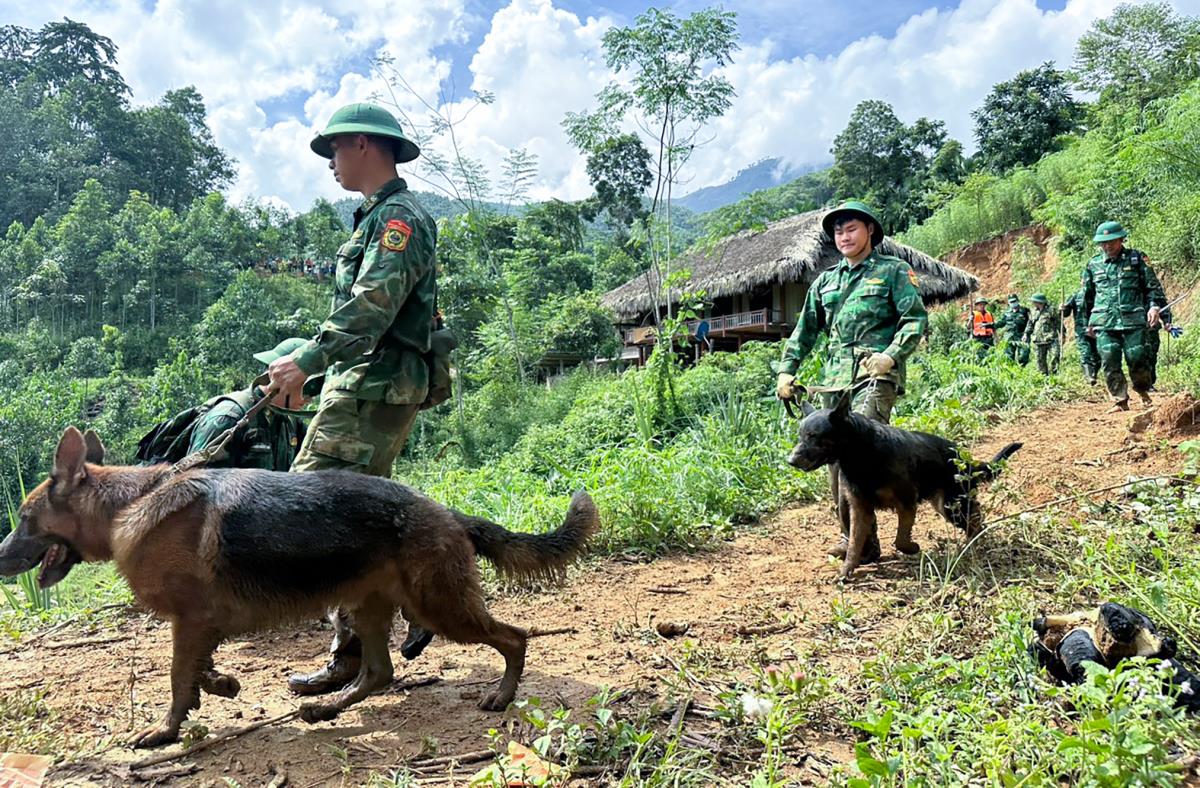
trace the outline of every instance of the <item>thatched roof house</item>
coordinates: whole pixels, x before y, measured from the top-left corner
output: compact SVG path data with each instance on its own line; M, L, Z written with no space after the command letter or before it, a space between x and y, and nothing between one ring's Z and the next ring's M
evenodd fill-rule
M688 269L692 274L688 289L705 291L710 300L750 293L770 285L799 284L806 290L819 274L839 261L841 255L820 226L821 211L812 211L771 223L763 230L741 232L719 243L710 251L695 251L675 261L672 266L673 270ZM905 259L918 274L922 296L928 305L965 297L979 286L979 280L967 272L941 262L915 249L885 238L880 248L883 253ZM644 273L604 295L601 302L613 310L621 322L634 323L652 310L651 291L658 292L657 282Z
M841 256L819 223L824 211L812 211L768 224L765 229L744 231L718 243L712 250L696 250L674 261L671 270L690 269L689 291L704 291L710 303L702 321L696 321L692 331L708 338L708 344L718 349L739 347L742 341L752 339L773 339L790 333L808 288L820 273L837 263ZM614 311L618 322L626 326L641 326L625 331L626 359L644 359L647 346L653 343L652 292L659 292L658 282L650 272L638 276L604 295L601 302ZM919 288L926 304L936 304L966 296L980 286L977 277L886 237L879 249L884 253L907 260L919 277Z

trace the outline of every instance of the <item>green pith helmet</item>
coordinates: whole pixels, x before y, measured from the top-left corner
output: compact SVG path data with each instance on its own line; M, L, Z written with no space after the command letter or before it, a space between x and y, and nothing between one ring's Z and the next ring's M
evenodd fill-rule
M1039 304L1044 305L1048 304L1048 300L1044 294L1040 293L1035 293L1031 298L1031 302L1035 304Z
M979 304L988 304L988 299L984 297L980 296L974 300L974 304L978 305Z
M1010 294L1007 300L1009 304L1019 304L1019 296L1016 294Z
M346 134L363 134L392 139L397 164L415 160L420 154L419 146L405 136L398 122L391 113L379 106L368 103L356 103L342 107L334 113L325 129L314 137L310 144L311 149L320 156L329 159L334 155L329 142L335 136Z
M289 355L298 348L306 344L307 340L293 337L286 339L279 343L273 349L258 352L252 355L254 359L264 364L269 364L278 359Z
M1092 242L1097 243L1114 240L1127 237L1128 233L1119 222L1113 221L1102 222L1097 228Z
M873 247L879 247L884 237L881 223L866 204L860 201L847 201L832 209L823 216L821 221L824 232L832 239L834 235L834 224L840 217L851 216L873 223L874 230L871 238Z

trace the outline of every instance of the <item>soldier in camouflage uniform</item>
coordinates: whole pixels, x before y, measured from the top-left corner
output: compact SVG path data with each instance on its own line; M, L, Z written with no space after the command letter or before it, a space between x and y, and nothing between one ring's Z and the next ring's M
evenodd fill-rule
M994 329L1005 329L1007 342L1005 352L1007 358L1018 363L1023 366L1028 363L1030 356L1029 346L1022 339L1030 318L1030 309L1020 304L1019 297L1016 293L1008 295L1008 308L994 323Z
M1079 290L1061 306L1061 313L1063 317L1073 317L1076 346L1079 353L1081 368L1089 384L1095 385L1097 381L1097 376L1100 366L1100 361L1095 338L1088 334L1087 319L1083 312L1083 291Z
M436 223L396 173L396 165L418 157L419 148L405 136L395 118L380 106L362 103L340 108L310 145L314 152L330 160L330 169L344 189L360 192L366 200L354 213L354 228L349 240L338 249L332 312L313 339L270 366L271 379L285 391L299 391L307 378L324 374L320 405L291 470L301 472L339 468L388 477L429 389L429 371L424 355L429 351L435 310L435 269ZM289 687L298 694L315 694L338 690L358 674L362 648L343 611L330 611L335 632L330 663L318 673L289 677ZM431 639L431 634L412 624L401 652L413 659Z
M292 401L282 392L274 396L270 405L259 413L240 433L236 433L224 449L207 463L207 467L232 467L287 471L293 463L306 432L305 419L313 414L298 412L307 401L303 396L297 401ZM239 421L257 400L260 393L253 387L221 396L197 421L186 454L201 451ZM253 354L254 359L266 364L287 355L305 343L303 339L290 337L272 349Z
M1112 411L1128 410L1128 387L1122 365L1122 356L1128 366L1130 381L1145 406L1152 404L1149 389L1153 381L1146 345L1147 328L1156 329L1160 324L1160 312L1166 305L1163 288L1142 252L1124 247L1125 230L1118 222L1111 221L1100 224L1093 239L1104 250L1089 261L1082 274L1082 287L1089 334L1096 338L1105 382L1113 402Z
M1050 308L1046 296L1041 293L1035 293L1031 299L1034 309L1021 341L1035 347L1038 371L1047 376L1057 371L1058 354L1056 353L1061 325L1058 311Z
M906 262L874 251L884 238L881 224L866 205L852 200L828 212L821 221L824 230L844 256L838 264L820 275L809 289L795 328L786 344L777 378L777 397L787 400L796 395L795 375L822 333L828 336L819 385L828 390L822 395L824 407L832 407L844 392L850 393L853 411L886 424L898 396L903 393L906 359L915 351L927 327L927 313L917 286L917 276ZM881 552L877 533L873 528L862 561L877 560ZM830 550L830 555L844 558L847 539L844 516L841 542ZM836 467L830 469L834 501L841 508Z

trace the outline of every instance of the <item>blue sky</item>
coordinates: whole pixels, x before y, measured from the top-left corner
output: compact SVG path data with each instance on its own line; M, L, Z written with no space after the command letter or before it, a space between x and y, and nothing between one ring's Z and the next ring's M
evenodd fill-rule
M333 0L137 0L0 0L0 22L36 27L64 15L87 23L119 45L119 65L131 86L135 103L153 103L167 90L192 83L204 95L215 139L237 159L238 177L230 189L231 198L265 200L302 211L316 198L345 196L306 144L339 105L387 93L369 62L381 52L394 55L412 92L398 91L394 108L408 123L423 125L433 108L462 118L457 135L465 153L489 167L496 180L504 154L521 147L538 157L539 169L530 197L578 199L590 193L583 160L561 132L563 114L590 109L597 91L615 77L605 66L601 42L606 29L631 23L648 4L622 0L357 0L353 5ZM755 160L781 156L796 165L828 161L830 144L859 101L885 99L905 123L922 116L944 120L950 134L972 148L971 114L994 84L1050 59L1069 66L1076 40L1095 20L1111 13L1119 0L898 0L888 3L857 0L760 0L724 4L737 13L741 49L723 72L738 92L730 111L703 130L709 144L697 149L678 193L724 181ZM467 112L465 105L446 105L453 84L455 100L464 101L474 86L495 94L496 103ZM681 16L705 7L705 0L678 0L668 6ZM1172 0L1183 13L1200 14L1200 0Z

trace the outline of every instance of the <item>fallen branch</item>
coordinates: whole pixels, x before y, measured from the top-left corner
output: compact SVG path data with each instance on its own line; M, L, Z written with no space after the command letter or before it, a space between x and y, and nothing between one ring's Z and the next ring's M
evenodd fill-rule
M164 763L208 749L217 744L232 739L268 726L293 719L299 714L299 710L294 710L288 713L233 730L208 739L203 740L192 747L178 752L164 754L141 760L130 765L130 770L137 770Z
M177 752L156 756L136 762L130 766L131 771L163 763L199 752L218 744L271 725L290 720L300 714L298 709L282 715L248 725L202 741L190 748ZM393 684L390 689L394 691L402 691L418 687L427 686L441 681L441 677L431 676Z
M552 629L546 629L532 628L527 634L527 638L532 638L557 635L566 634L574 634L578 632L577 628L573 627L563 627Z
M686 714L691 704L691 699L687 698L676 709L668 726L668 733L670 737L674 737L681 732Z
M405 691L416 688L433 685L442 682L441 676L430 676L399 682L393 682L388 691Z
M164 766L156 768L152 768L136 774L131 774L130 776L140 781L146 782L170 778L187 776L194 773L199 770L199 766L194 763L187 763L173 766Z
M132 637L128 635L116 635L101 637L80 639L76 640L46 643L43 647L47 649L63 649L94 645L98 645L124 641L128 640Z
M741 625L737 627L736 633L742 637L747 637L778 634L789 631L795 628L795 624L788 622L775 623L777 624L750 626Z
M1131 481L1127 481L1066 496L1016 512L999 517L989 521L985 524L985 528L989 528L993 525L1031 513L1082 498L1090 497L1097 494L1135 485L1141 483L1162 480L1170 480L1195 485L1196 481L1173 475L1160 475L1140 478Z
M690 593L685 589L670 587L650 587L645 590L650 593L669 595L673 594L684 595Z

